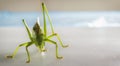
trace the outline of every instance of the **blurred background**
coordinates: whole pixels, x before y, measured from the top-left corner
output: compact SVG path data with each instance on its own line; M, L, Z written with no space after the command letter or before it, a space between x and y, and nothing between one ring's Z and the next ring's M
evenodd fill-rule
M38 11L36 12L40 11L41 3L41 2L45 2L46 3L49 10L52 11L111 11L120 10L120 1L118 0L0 0L0 10L16 11L20 12L21 11Z
M49 11L49 13L52 19L53 23L56 26L65 26L82 27L117 27L115 26L119 27L120 26L119 21L120 23L120 11L119 13L120 7L120 1L118 0L0 0L0 26L22 26L21 19L26 19L28 23L29 21L30 26L32 26L36 20L37 16L38 18L39 16L42 23L41 6L41 2L44 2L46 5Z

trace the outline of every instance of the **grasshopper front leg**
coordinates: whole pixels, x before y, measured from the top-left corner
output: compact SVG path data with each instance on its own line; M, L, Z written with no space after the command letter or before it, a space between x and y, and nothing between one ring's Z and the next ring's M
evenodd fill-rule
M28 57L26 63L29 63L30 61L30 54L28 50L28 47L31 45L27 45L26 47L27 57Z

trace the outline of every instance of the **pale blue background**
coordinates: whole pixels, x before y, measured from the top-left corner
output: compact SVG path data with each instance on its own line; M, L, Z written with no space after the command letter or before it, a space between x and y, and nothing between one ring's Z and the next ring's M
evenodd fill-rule
M99 17L104 17L104 18L107 22L108 23L118 23L119 25L120 21L120 11L108 11L110 12L106 11L88 11L90 12L84 11L80 11L82 12L49 12L49 14L52 20L54 26L67 26L76 27L77 24L77 27L88 27L88 25L86 24L91 23L95 20L101 18ZM22 21L22 19L25 19L29 25L29 26L33 26L33 25L35 22L37 17L39 16L40 18L41 26L43 23L42 18L42 14L37 12L14 12L4 11L0 11L0 27L7 27L5 26L14 27L19 27L23 26Z

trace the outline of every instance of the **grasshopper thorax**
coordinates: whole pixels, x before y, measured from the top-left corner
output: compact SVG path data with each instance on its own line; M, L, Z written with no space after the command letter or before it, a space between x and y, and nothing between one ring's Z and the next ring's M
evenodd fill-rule
M34 34L33 32L34 35L33 38L35 42L36 46L41 46L43 39L43 34L41 28L40 30L40 25L38 23L37 21L33 27Z

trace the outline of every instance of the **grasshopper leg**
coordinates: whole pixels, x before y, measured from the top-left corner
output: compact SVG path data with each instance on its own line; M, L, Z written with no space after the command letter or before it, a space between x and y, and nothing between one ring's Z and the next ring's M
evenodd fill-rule
M29 63L30 61L30 54L28 50L28 46L26 46L27 58L28 56L26 63Z
M27 55L27 59L26 63L29 63L30 61L30 54L28 50L28 47L32 45L33 43L34 42L30 42L26 45L25 49L26 48Z
M30 30L25 20L24 19L22 20L25 27L27 31L29 37L32 42L32 35Z
M26 48L27 56L28 56L28 60L25 62L28 63L30 62L30 55L28 49L29 46L33 44L33 42L25 42L27 43L20 44L15 50L12 55L6 57L9 58L14 58L14 57L18 51L19 48L23 46L27 47Z
M58 59L62 59L63 57L58 55L58 47L57 42L54 41L49 39L44 40L48 42L49 42L55 45L56 47L56 58Z
M45 16L45 12L48 18L48 22L49 21L52 32L52 36L51 34L50 37L56 36L60 43L60 45L64 48L69 46L67 45L63 45L62 41L57 33L54 33L54 31L53 27L52 22L48 13L48 11L44 3L42 3L43 13L44 19L44 25L45 37L46 35L46 23L45 19L46 20Z
M20 44L15 50L12 55L6 57L9 58L14 58L14 57L18 51L19 48L23 46L26 46L28 44L26 43L22 43L24 44Z

